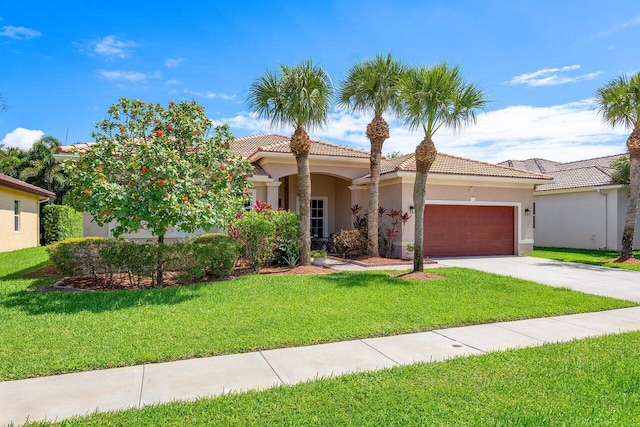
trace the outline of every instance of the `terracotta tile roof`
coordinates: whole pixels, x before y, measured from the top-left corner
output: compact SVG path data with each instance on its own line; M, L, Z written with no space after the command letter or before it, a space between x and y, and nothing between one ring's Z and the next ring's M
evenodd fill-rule
M473 160L450 155L442 153L438 153L435 161L430 170L430 173L478 176L518 178L529 179L538 179L551 180L553 177L539 173ZM408 154L394 159L386 159L382 161L381 168L381 173L387 173L395 171L408 171L412 172L416 171L415 154Z
M0 185L25 192L45 197L52 198L56 197L55 193L49 191L9 176L8 175L0 174Z
M248 157L258 152L269 153L291 153L290 146L290 137L274 134L262 134L260 135L250 136L236 139L231 144L231 148L234 153ZM338 145L315 140L312 140L310 155L355 158L369 158L369 152L348 147Z
M270 177L270 176L259 164L254 162L255 163L252 163L253 168L253 172L252 176L263 176Z
M545 173L554 176L555 183L541 185L537 187L535 191L539 192L564 189L580 188L615 184L611 178L614 171L610 165L625 154L619 154L617 155L607 156L563 163L543 159L513 160L508 160L498 164L505 165L512 165L534 171L540 170L541 166L545 169Z
M93 143L76 143L78 144L74 144L67 146L59 146L58 145L56 154L72 154L77 150L82 152L89 148L92 144Z

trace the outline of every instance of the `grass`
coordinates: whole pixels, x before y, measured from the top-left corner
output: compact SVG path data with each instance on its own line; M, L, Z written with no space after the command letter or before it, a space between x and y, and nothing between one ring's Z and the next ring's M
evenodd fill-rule
M127 426L188 426L338 425L342 426L363 425L395 426L416 425L477 426L599 426L604 425L623 426L640 425L640 331L564 343L457 359L439 363L410 365L369 373L353 374L331 379L324 379L292 386L283 386L265 391L233 394L186 403L173 403L99 414L67 420L57 424L65 426ZM42 426L48 423L32 424Z
M435 281L413 281L391 277L383 272L356 272L309 276L250 275L227 281L155 290L82 293L37 292L32 289L51 283L52 279L18 279L18 275L46 263L46 254L39 248L0 255L0 296L0 381L69 372L276 348L428 330L445 327L629 307L634 303L553 288L521 280L464 269L442 268L437 271L446 278Z
M623 269L636 271L640 271L640 264L617 263L607 262L609 260L618 258L621 253L614 251L592 250L582 249L560 248L537 247L528 255L535 257L562 261L579 263ZM635 259L640 259L640 254L636 253L634 255Z

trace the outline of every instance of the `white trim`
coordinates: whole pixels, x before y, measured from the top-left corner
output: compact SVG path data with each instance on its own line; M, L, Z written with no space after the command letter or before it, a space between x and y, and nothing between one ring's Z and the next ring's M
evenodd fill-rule
M517 240L518 244L530 244L534 243L534 239L522 239L523 232L522 227L523 227L522 220L522 202L494 201L464 201L442 200L428 200L425 201L425 205L454 205L477 206L509 206L517 208L517 234L518 232Z
M534 196L539 196L559 194L575 193L579 193L606 190L623 189L629 186L625 184L616 184L614 185L593 186L585 187L568 188L562 189L540 190L534 190Z

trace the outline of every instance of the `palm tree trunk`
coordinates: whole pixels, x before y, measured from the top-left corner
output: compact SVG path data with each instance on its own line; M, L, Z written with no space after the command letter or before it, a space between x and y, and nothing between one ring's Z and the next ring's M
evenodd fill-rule
M311 143L308 135L302 127L298 126L295 131L291 139L291 149L295 156L298 173L298 195L300 214L300 253L299 264L303 266L311 265L311 258L310 254L311 248L311 229L310 225L311 217L310 213L311 195L311 184L309 164L309 154Z
M624 261L633 257L633 245L640 194L640 127L636 127L627 140L627 146L629 151L630 165L630 189L622 239L622 249L619 261Z
M414 246L414 263L413 272L421 272L424 268L423 247L424 215L426 184L429 171L437 155L437 151L431 138L426 136L416 149L416 176L414 186L413 198L415 211Z
M367 130L366 134L370 141L371 148L370 159L370 182L369 201L367 213L367 222L368 254L374 256L379 256L379 223L378 225L380 167L383 142L389 137L389 126L381 115L375 115L371 123L367 126Z

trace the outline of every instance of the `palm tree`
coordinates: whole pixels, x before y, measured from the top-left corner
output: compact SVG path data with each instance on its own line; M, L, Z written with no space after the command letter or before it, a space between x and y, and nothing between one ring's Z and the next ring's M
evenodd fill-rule
M296 159L298 175L298 194L300 206L300 265L309 265L311 260L310 255L311 234L310 221L311 183L309 165L309 156L311 141L306 130L327 123L329 106L333 88L330 77L324 69L307 60L293 67L281 65L279 73L267 70L265 74L252 83L248 100L249 107L261 118L271 120L272 126L293 126L295 130L291 138L290 147Z
M423 239L425 195L427 175L436 158L437 152L432 137L442 126L457 130L476 122L476 110L486 104L485 93L474 84L465 82L461 76L458 66L451 67L446 64L439 64L431 67L412 68L401 78L400 89L402 105L402 113L409 128L413 130L422 128L425 137L415 150L416 170L413 198L415 208L414 253L414 272L423 271Z
M56 161L53 156L57 149L61 144L57 139L51 136L45 136L34 143L32 147L27 153L26 166L20 173L19 178L34 185L44 188L57 194L57 202L61 202L61 198L65 190L65 177L62 164Z
M19 148L11 147L5 147L4 144L0 144L0 173L16 178L18 178L21 170L23 169L27 158L27 152Z
M633 245L640 192L640 72L629 77L624 75L613 79L597 90L595 102L603 121L614 127L620 125L632 131L626 142L629 154L630 172L629 176L630 190L622 239L622 249L618 261L622 262L633 257Z
M630 178L630 161L628 155L623 155L613 162L612 162L610 166L613 170L612 181L619 184L629 184Z
M406 71L406 67L398 61L393 60L390 53L386 57L378 55L373 59L356 64L349 70L345 79L341 84L339 91L339 104L354 112L368 113L373 111L374 117L367 127L366 134L371 146L370 159L370 173L371 177L367 215L368 254L379 256L378 231L379 189L381 153L384 141L389 138L389 127L383 116L384 111L391 110L397 113L399 108L398 83L400 77Z

